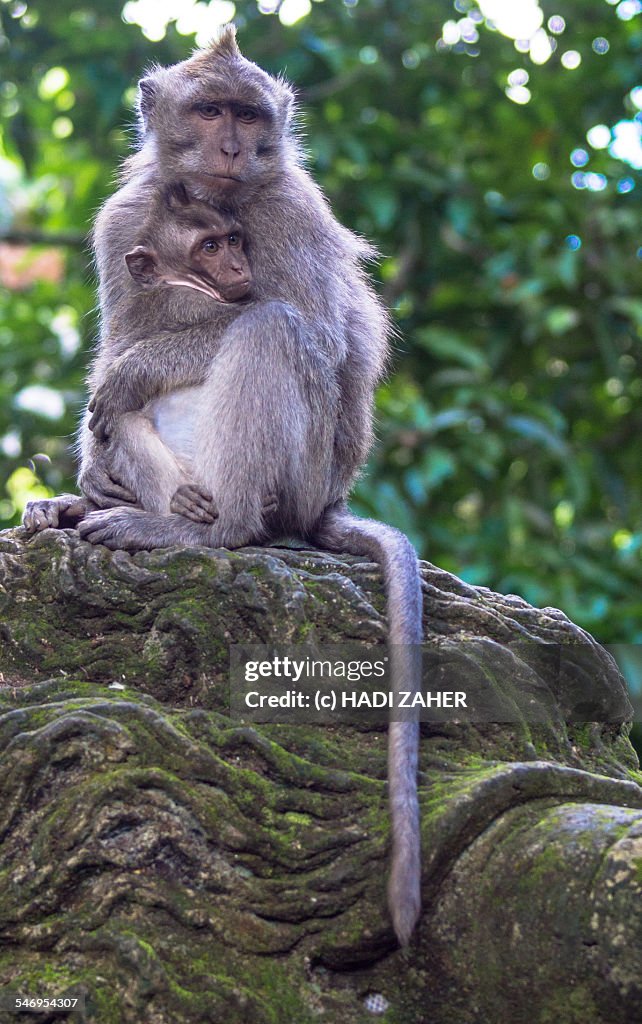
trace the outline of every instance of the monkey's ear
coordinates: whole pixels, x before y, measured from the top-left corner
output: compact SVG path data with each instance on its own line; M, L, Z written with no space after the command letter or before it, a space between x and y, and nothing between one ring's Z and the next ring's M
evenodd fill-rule
M163 194L165 204L170 211L178 211L190 205L190 199L185 186L182 182L174 182L167 186Z
M145 288L150 288L157 282L157 264L156 255L153 251L142 246L137 246L135 249L125 255L125 259L129 273L134 280L141 286Z
M138 108L143 124L146 128L155 105L156 95L156 87L154 82L152 76L146 76L139 81L138 85L139 89Z

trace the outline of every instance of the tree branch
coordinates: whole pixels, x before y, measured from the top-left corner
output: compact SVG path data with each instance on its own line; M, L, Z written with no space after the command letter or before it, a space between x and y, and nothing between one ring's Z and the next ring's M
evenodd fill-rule
M17 229L13 230L0 231L0 242L17 245L41 245L54 246L84 247L88 241L88 234L78 232L45 232L35 229Z

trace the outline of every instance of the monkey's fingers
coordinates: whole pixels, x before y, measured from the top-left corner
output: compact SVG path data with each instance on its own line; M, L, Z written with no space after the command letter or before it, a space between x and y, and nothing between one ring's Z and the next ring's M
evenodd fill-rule
M136 495L123 485L116 477L106 476L105 479L104 492L107 496L112 497L117 500L118 504L124 504L137 505L137 500Z
M276 495L272 494L264 498L262 509L263 514L266 514L274 512L278 509L278 499Z
M91 471L83 474L80 479L80 485L83 492L90 501L99 508L108 508L125 505L137 505L136 496L121 484L118 478L112 476L102 469L93 466Z
M65 503L64 507L61 507L59 511L66 516L76 519L80 519L86 515L88 510L86 500L82 497L78 496Z
M213 523L218 516L218 511L214 504L212 495L208 492L201 489L196 485L187 484L179 487L172 498L170 505L170 511L184 516L195 522L204 523Z
M114 419L99 407L93 414L89 421L88 426L94 435L99 440L106 440L113 431Z
M197 506L189 504L186 500L178 500L170 504L170 511L175 514L185 517L195 523L202 524L213 524L216 518Z

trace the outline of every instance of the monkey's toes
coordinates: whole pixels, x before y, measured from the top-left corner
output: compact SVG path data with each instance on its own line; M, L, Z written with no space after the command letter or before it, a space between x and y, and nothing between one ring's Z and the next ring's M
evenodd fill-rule
M151 517L146 511L122 507L92 512L78 526L81 538L95 545L102 545L112 550L136 551L149 550L159 546L157 534L154 530L153 519L162 522L164 517Z
M39 532L48 528L57 528L59 521L57 504L48 500L35 502L28 502L23 518L23 525L27 532L32 533Z
M124 532L128 518L133 512L118 507L110 509L92 512L79 523L78 530L81 538L95 545L103 545L113 550L126 549L124 541Z

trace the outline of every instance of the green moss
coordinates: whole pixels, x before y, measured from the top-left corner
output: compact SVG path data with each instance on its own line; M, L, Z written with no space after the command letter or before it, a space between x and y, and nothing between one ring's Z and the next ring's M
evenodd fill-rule
M293 825L306 827L311 825L313 819L308 815L292 812L286 812L283 816L284 820L293 824Z
M604 1019L596 1005L590 990L586 985L571 986L565 985L557 991L549 994L542 992L544 1004L539 1017L538 1024L589 1024L593 1021L600 1021Z

